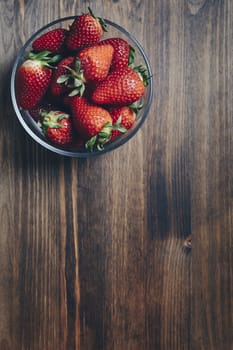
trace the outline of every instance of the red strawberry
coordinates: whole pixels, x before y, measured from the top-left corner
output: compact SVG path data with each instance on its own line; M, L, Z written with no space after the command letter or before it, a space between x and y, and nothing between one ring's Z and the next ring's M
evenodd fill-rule
M77 132L81 137L82 139L87 140L85 145L91 152L96 145L98 150L103 150L104 144L108 142L111 138L113 130L118 130L122 132L126 132L126 129L117 123L113 126L111 116L107 110L101 107L91 104L83 97L76 96L72 98L71 104L72 116L75 128Z
M110 108L109 112L111 116L113 121L113 125L117 123L118 123L123 127L128 130L129 129L132 127L135 121L136 114L133 109L128 106L124 106L120 107ZM120 135L120 131L118 130L113 130L111 140L112 140L119 135Z
M43 118L42 123L42 129L46 137L51 141L56 144L61 145L69 145L72 141L72 126L71 121L69 115L63 112L59 111L51 111L47 112L45 111L41 111L41 114Z
M105 78L108 74L111 63L114 48L110 45L101 46L95 45L84 49L79 53L75 59L70 58L62 60L59 64L52 80L51 89L53 96L59 95L64 92L70 92L69 95L74 96L78 94L82 96L85 90L88 82L88 88L92 85L94 85Z
M146 87L143 85L147 83L146 79L144 83L142 77L134 70L128 67L126 67L114 71L108 75L106 79L100 83L92 95L92 99L94 103L99 104L120 105L124 105L132 103L136 101L142 97L144 93Z
M46 50L51 52L54 53L58 53L62 52L64 48L64 44L68 31L68 30L60 28L57 28L46 33L37 38L32 44L32 46L33 50L37 52Z
M28 109L32 109L39 103L46 92L51 80L52 72L51 68L50 63L55 63L58 58L58 56L51 57L49 51L44 51L37 54L29 53L29 57L19 68L16 75L16 95L17 101L21 108Z
M74 62L75 58L71 56L70 56L63 59L58 63L57 67L54 71L52 77L50 88L51 95L54 97L57 97L66 93L68 93L71 91L71 87L69 87L69 75L70 73L67 67L72 67Z
M111 70L114 70L126 67L133 62L135 50L123 39L121 38L110 38L102 41L98 44L105 45L112 45L114 49L114 52L111 66Z
M106 25L102 19L95 17L89 7L89 13L80 15L76 17L71 26L66 41L66 45L69 50L75 51L86 46L90 45L95 44L100 41L104 31L106 30Z
M88 47L82 50L77 56L80 60L81 64L81 69L83 70L83 74L86 81L100 81L106 78L108 74L112 59L114 50L111 44L108 44L99 46L97 45Z
M79 135L85 140L89 140L86 143L86 147L91 150L93 150L93 147L96 145L98 149L102 149L104 144L111 138L112 124L112 119L108 111L101 107L90 104L85 98L77 96L72 98L71 107L74 126Z

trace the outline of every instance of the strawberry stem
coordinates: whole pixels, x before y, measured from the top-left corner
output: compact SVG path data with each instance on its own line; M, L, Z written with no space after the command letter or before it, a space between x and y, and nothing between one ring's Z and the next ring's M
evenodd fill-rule
M61 124L59 124L60 121L65 118L69 118L69 115L65 113L58 111L51 111L47 112L46 110L41 109L40 111L40 115L41 115L43 119L42 122L42 129L45 134L48 128L53 128L57 129L62 127Z
M104 144L110 140L113 127L111 122L107 122L99 133L91 138L86 142L85 146L88 150L92 152L95 146L96 146L99 151L102 151L104 148Z
M122 120L122 116L120 115L115 124L114 124L112 129L115 130L119 131L119 132L123 133L127 132L127 129L123 126L121 124Z
M67 69L69 73L67 74L62 75L57 79L57 83L61 84L65 84L68 87L72 89L72 90L69 95L69 96L73 96L78 95L82 96L85 90L85 79L83 74L83 70L81 68L81 63L80 61L77 57L75 60L74 69L68 66L64 65L63 67Z
M122 117L120 116L115 124L113 126L111 122L107 122L104 126L102 130L96 135L91 138L86 142L85 146L88 150L92 152L95 146L99 151L100 151L104 150L104 145L109 141L110 141L112 134L112 130L117 130L122 133L128 132L127 131L127 130L124 126L120 125L122 120Z
M93 12L89 6L88 8L89 14L99 22L104 32L107 32L108 31L106 22L105 22L103 18L99 17L96 17L94 13Z

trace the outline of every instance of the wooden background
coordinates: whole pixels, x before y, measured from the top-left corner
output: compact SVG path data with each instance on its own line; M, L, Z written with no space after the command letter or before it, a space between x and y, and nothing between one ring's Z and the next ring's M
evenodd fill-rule
M146 0L48 1L0 0L0 220L0 350L7 350L218 350L233 350L233 249L232 245L233 221L233 138L232 134L233 98L232 74L233 70L233 4L231 0ZM12 65L19 49L35 30L54 19L85 12L88 6L98 15L119 23L134 34L147 52L154 72L154 100L149 116L142 128L129 143L109 154L88 160L63 158L43 149L28 137L18 122L11 104L9 84ZM192 235L192 249L187 248L184 243Z

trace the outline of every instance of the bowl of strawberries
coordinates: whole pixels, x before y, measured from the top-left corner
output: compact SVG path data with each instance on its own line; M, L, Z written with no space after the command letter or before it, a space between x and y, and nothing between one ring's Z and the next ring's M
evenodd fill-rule
M21 49L18 54L13 67L11 79L11 94L14 110L21 124L29 135L38 143L49 150L65 156L76 157L87 157L99 155L113 150L119 147L129 140L139 130L149 111L152 99L152 73L150 64L144 50L136 39L122 27L106 19L96 17L89 7L89 12L76 16L72 16L56 20L50 23L34 33Z

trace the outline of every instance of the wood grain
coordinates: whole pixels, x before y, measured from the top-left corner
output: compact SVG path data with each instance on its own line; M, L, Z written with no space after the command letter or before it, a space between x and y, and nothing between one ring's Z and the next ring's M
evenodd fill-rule
M232 151L232 79L231 73L233 64L231 49L232 43L232 33L230 29L232 25L232 16L233 10L231 2L226 2L224 6L219 3L214 6L210 4L206 8L204 13L200 13L198 17L190 20L192 47L192 57L195 57L195 61L190 59L190 70L195 70L197 79L200 83L199 92L194 87L194 82L190 83L189 94L192 90L192 102L190 101L191 108L195 114L193 129L193 154L194 160L192 168L193 173L192 190L192 228L194 240L193 261L193 314L192 323L194 348L203 349L231 349L233 345L233 334L232 329L233 323L232 302L233 288L232 279L233 253L232 236L233 232L232 219L233 208L232 185L233 164ZM194 40L194 32L199 39L198 43ZM205 80L202 79L205 73Z
M0 142L0 350L167 350L231 350L233 346L232 268L233 264L232 234L233 200L232 96L233 46L232 28L233 8L231 1L160 0L151 2L147 0L83 1L0 1L0 95L1 117ZM88 5L98 15L119 23L134 34L145 49L152 65L154 81L154 100L148 117L140 131L123 147L101 157L88 159L66 159L43 149L30 139L16 120L9 96L9 83L12 64L19 49L34 31L53 19L86 12Z

